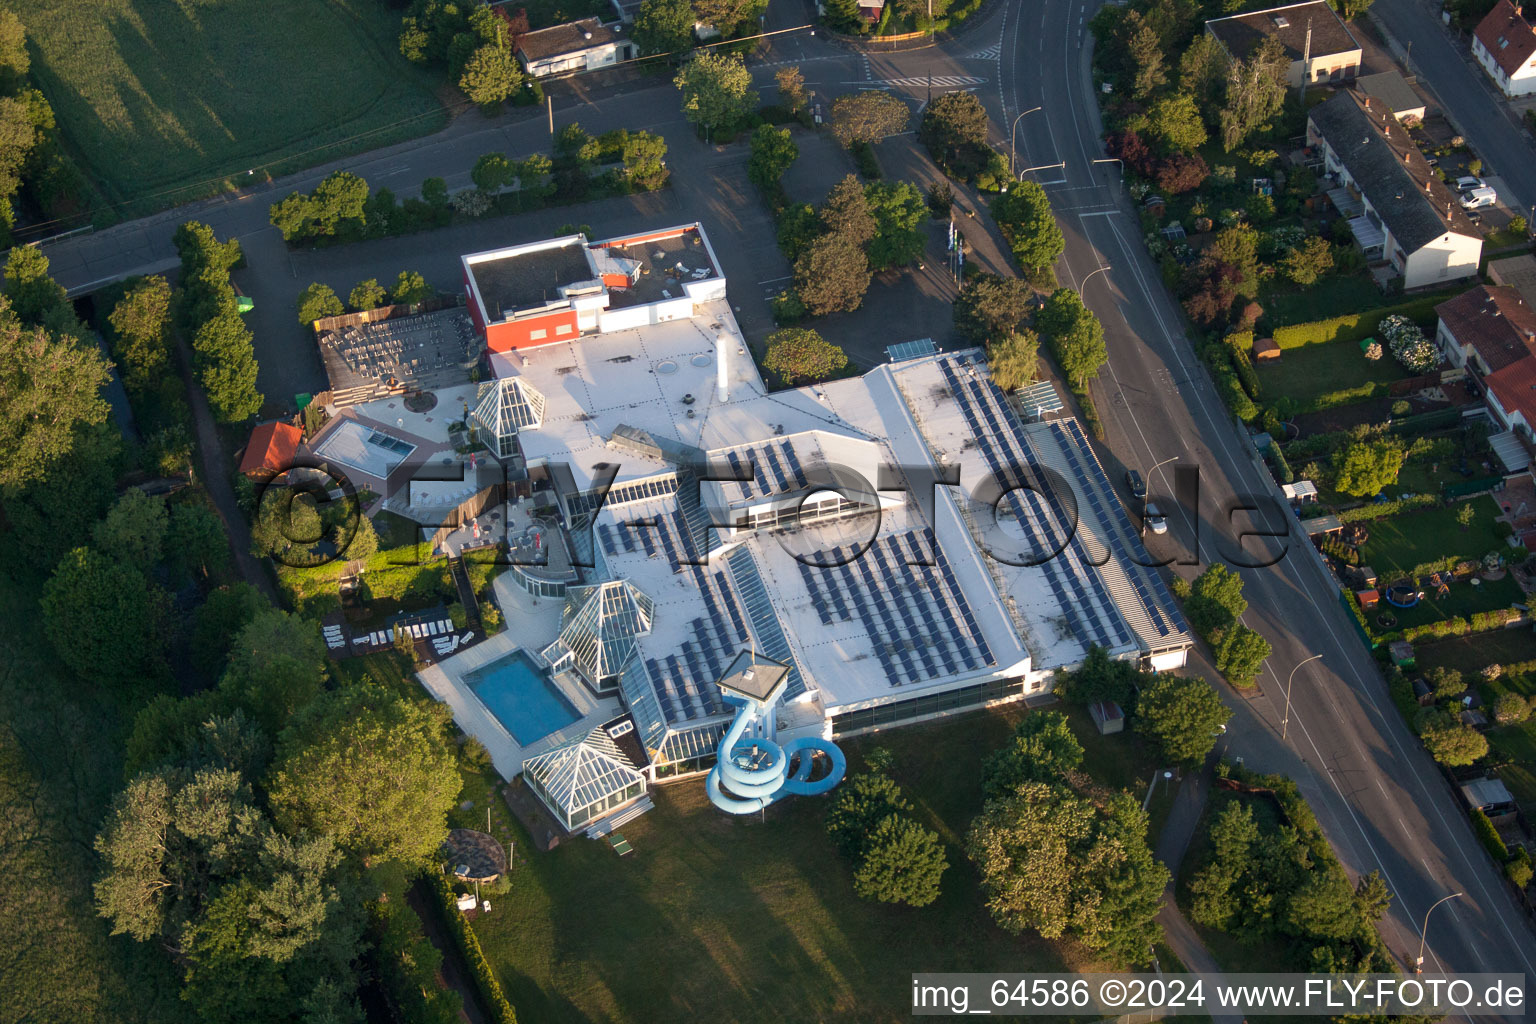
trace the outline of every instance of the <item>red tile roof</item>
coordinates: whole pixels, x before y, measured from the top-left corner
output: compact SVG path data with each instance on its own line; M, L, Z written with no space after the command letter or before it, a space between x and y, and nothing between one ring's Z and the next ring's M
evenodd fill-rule
M1515 75L1536 51L1536 34L1522 16L1521 10L1508 0L1500 0L1477 26L1475 36L1507 75Z
M289 469L304 434L301 428L286 423L274 422L257 425L252 433L239 468L242 474L272 473Z
M1483 379L1508 414L1521 413L1528 425L1536 426L1536 356L1513 362Z
M1482 285L1435 306L1435 311L1459 344L1473 348L1493 373L1515 362L1532 359L1536 354L1536 313L1514 287Z

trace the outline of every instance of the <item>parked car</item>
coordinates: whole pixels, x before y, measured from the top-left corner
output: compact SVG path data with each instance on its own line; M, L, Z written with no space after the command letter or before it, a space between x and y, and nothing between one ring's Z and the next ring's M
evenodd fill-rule
M1140 500L1145 498L1147 493L1146 486L1139 472L1130 468L1126 473L1126 484L1133 498Z
M1464 209L1470 210L1493 206L1497 201L1497 194L1495 190L1487 186L1483 186L1463 193L1460 202Z
M1143 529L1157 535L1161 535L1169 532L1166 518L1155 504L1148 502L1145 507L1143 514Z
M1454 186L1458 192L1465 192L1486 186L1486 182L1482 178L1475 176L1464 176L1456 178Z

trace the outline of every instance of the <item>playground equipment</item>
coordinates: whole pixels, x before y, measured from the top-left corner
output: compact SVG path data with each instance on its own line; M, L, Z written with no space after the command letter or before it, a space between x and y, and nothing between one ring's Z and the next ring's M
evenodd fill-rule
M1416 580L1400 580L1387 588L1384 597L1388 604L1400 608L1412 608L1419 602L1421 595Z
M846 771L846 757L834 743L817 737L799 737L781 745L776 740L776 708L787 686L787 666L748 650L739 655L718 682L727 702L738 709L718 748L716 764L706 779L706 793L713 804L729 814L747 814L762 809L786 795L812 796L827 793L841 781ZM813 779L819 753L829 761L827 773Z

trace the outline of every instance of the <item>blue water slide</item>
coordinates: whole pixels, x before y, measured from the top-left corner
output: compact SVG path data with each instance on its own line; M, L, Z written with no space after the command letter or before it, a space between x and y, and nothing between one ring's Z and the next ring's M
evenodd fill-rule
M846 758L836 744L814 737L797 738L782 746L766 737L744 739L745 732L760 720L761 708L753 704L745 704L739 708L718 749L717 763L706 778L706 793L713 804L729 814L747 814L762 809L785 795L818 795L828 792L840 782L846 770ZM829 758L832 768L825 777L814 781L809 779L814 763L814 753L819 751Z

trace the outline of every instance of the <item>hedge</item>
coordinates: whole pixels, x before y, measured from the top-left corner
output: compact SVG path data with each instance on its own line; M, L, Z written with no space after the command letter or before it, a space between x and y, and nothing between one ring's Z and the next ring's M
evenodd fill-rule
M456 905L456 896L441 872L427 872L427 883L439 897L440 908L448 928L458 944L482 997L483 1003L495 1024L516 1024L516 1015L482 949L477 937Z
M1434 319L1434 307L1446 299L1445 294L1421 297L1398 305L1375 310L1275 328L1272 338L1281 350L1302 348L1309 345L1336 342L1358 342L1376 333L1382 320L1391 315L1402 315L1416 322L1425 322Z
M1280 446L1276 444L1271 444L1268 449L1271 456L1276 475L1281 484L1289 484L1294 482L1294 474Z
M1073 389L1073 393L1080 405L1084 418L1087 422L1095 439L1102 441L1105 437L1105 428L1097 412L1096 405L1088 389L1084 386L1081 390Z
M1304 406L1305 411L1319 411L1355 403L1387 395L1390 389L1386 384L1379 382L1367 382L1359 385L1321 394Z
M1460 616L1404 629L1402 633L1403 639L1410 642L1425 637L1440 638L1466 635L1470 633L1481 633L1503 628L1510 621L1511 612L1508 608L1475 613L1470 620Z
M1421 509L1439 505L1441 500L1437 494L1419 494L1414 496L1381 502L1374 502L1341 511L1335 514L1342 524L1378 520Z
M1230 361L1237 375L1245 390L1256 403L1261 397L1260 383L1256 372L1246 351L1234 348L1230 355Z
M1471 808L1470 813L1472 826L1479 840L1496 862L1502 865L1509 859L1509 851L1490 819L1480 808Z

